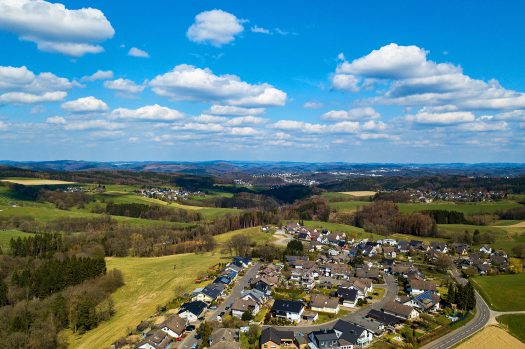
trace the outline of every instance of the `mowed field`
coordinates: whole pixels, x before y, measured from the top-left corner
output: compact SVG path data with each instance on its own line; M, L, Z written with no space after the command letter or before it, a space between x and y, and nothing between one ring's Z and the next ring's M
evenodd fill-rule
M205 272L211 266L221 261L225 261L220 254L213 254L207 253L202 255L184 254L150 258L121 257L123 258L111 257L106 258L108 269L120 269L124 275L125 285L112 294L112 299L114 300L116 313L110 320L102 323L96 328L80 336L66 332L70 348L81 348L85 349L98 348L105 348L119 338L126 335L128 331L156 312L157 306L161 306L167 303L176 296L175 289L181 287L187 292L198 286L194 284L195 277L201 272Z
M27 179L19 178L21 179L14 178L12 179L6 179L0 180L3 182L19 184L21 184L29 186L50 185L59 185L74 184L74 182L62 181L58 180L40 179Z
M511 314L507 315L504 315L497 317L497 321L513 335L520 340L525 343L525 314Z
M518 274L489 276L477 276L470 279L491 308L498 311L525 311L525 274L523 273Z
M525 349L525 344L515 338L503 329L495 326L489 326L460 344L456 349L519 349Z
M374 191L350 191L348 192L341 192L339 193L343 194L356 197L368 197L373 196L377 193Z

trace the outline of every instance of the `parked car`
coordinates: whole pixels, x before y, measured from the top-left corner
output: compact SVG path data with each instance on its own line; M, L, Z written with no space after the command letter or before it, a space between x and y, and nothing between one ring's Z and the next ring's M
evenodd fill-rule
M191 349L198 349L198 344L196 343L192 345Z
M214 310L216 310L218 308L217 305L213 305L209 307L209 309Z
M189 325L186 327L186 331L188 332L192 332L191 331L195 330L196 327L193 325Z

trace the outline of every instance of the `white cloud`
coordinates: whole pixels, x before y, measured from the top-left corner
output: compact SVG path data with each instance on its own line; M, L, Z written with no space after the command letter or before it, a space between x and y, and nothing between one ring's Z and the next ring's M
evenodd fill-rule
M381 116L376 110L371 107L365 107L361 108L355 108L347 110L348 111L342 110L332 110L322 115L321 118L324 120L336 120L334 121L343 120L350 120L373 119L378 118Z
M471 112L454 112L434 113L424 112L419 112L415 115L410 115L405 118L410 121L421 124L436 125L451 125L463 123L471 122L475 120L475 115Z
M264 133L251 127L233 127L230 131L231 135L242 136L256 136L261 135Z
M72 82L66 78L59 77L51 73L47 72L36 74L24 66L20 67L4 66L0 66L0 103L5 104L11 103L20 104L24 104L48 102L59 101L67 96L66 91L79 84L75 82Z
M65 124L66 122L65 118L60 116L54 116L52 117L48 117L46 121L47 123L52 124Z
M357 92L361 83L370 87L381 82L388 87L386 92L379 91L379 96L372 100L379 103L409 106L453 106L460 110L504 110L525 108L525 93L505 89L495 80L484 81L472 78L464 74L461 67L450 63L437 63L427 59L427 51L416 46L402 46L392 43L350 62L340 55L341 63L337 66L335 74L332 78L333 88Z
M144 85L139 85L132 81L128 79L118 78L120 79L105 81L104 83L104 87L118 92L134 94L143 91L145 87Z
M157 104L153 104L155 105L150 105L141 107L137 109L118 108L112 111L110 117L114 119L118 119L142 121L174 121L183 118L183 115L180 111L161 106Z
M103 80L112 79L114 74L111 70L105 70L107 71L101 70L97 70L96 72L91 75L82 77L80 81L91 82L99 80Z
M214 115L237 116L252 115L257 115L261 114L265 112L265 108L246 108L234 106L217 105L213 104L207 112Z
M0 28L16 33L20 39L37 43L38 48L43 51L56 52L72 56L78 57L88 53L98 53L104 50L98 43L114 36L114 29L101 11L93 8L83 8L76 10L69 10L62 4L49 2L41 0L5 0L0 3Z
M250 28L251 32L265 34L270 35L272 34L270 30L265 28L255 25Z
M224 117L216 116L207 114L203 114L192 118L192 120L193 120L200 123L219 123L227 121L228 119Z
M211 123L195 123L191 122L193 123L189 123L182 125L178 126L174 126L173 129L178 130L196 131L201 132L221 132L225 130L225 127L219 124Z
M357 136L362 140L398 140L401 138L397 135L392 135L381 133L373 134L375 133L362 133Z
M221 10L212 10L199 13L195 18L195 22L190 26L187 32L188 39L194 42L201 43L208 43L214 46L219 47L235 40L235 36L243 32L244 28L242 24L243 20L238 19L235 15Z
M335 74L332 78L332 85L335 89L347 91L352 92L358 92L361 88L357 85L359 84L359 80L356 76L349 74Z
M145 51L135 47L133 47L128 51L128 55L130 56L144 58L148 58L150 57L149 53Z
M329 125L321 124L316 124L308 123L300 121L288 120L280 120L270 126L272 128L289 131L293 130L305 133L353 133L359 130L360 126L358 122L349 121L345 121Z
M123 127L123 125L119 123L109 121L100 119L90 120L82 121L84 120L76 121L72 121L65 124L64 129L74 131L80 131L97 129L106 130L115 130Z
M323 104L319 102L312 101L308 101L303 104L303 108L308 109L318 109L323 107Z
M28 104L48 102L53 102L63 100L67 96L67 92L59 91L57 92L47 92L38 95L36 94L21 92L8 92L0 95L0 104Z
M1 121L0 122L0 131L6 131L8 128L7 124L5 122Z
M107 104L103 101L96 98L92 96L89 96L66 102L61 105L62 109L71 112L75 113L92 112L100 112L108 110Z
M216 75L209 69L203 69L188 65L178 65L171 71L162 75L156 76L150 83L154 92L161 96L168 97L173 100L192 100L209 102L209 101L225 103L230 105L252 107L281 106L285 104L287 96L286 93L266 83L253 85L240 80L240 78L234 75Z
M236 117L231 119L227 121L227 124L230 125L235 126L245 124L252 124L257 125L262 124L267 122L268 120L264 118L252 116L244 116L242 117Z
M362 124L362 128L365 130L385 130L386 128L386 124L380 121L377 121L371 120Z
M89 133L89 136L93 138L103 139L107 139L109 140L119 138L123 136L125 134L121 131L117 130L101 130L99 131L94 131Z
M458 128L463 131L472 132L477 132L498 131L503 131L508 129L508 123L504 121L492 123L481 121L477 121L475 122L462 124Z

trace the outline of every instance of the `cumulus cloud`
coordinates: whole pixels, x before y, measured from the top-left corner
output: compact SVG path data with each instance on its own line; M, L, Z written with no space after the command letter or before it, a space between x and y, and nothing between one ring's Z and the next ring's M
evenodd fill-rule
M235 117L227 121L227 124L232 126L246 124L250 124L257 125L262 124L267 122L268 120L264 118L252 116L243 116L241 117Z
M180 111L161 106L157 104L153 104L135 109L118 108L112 111L110 117L114 119L119 119L135 121L173 121L182 119L184 115Z
M206 114L203 114L192 118L192 120L193 120L200 123L219 123L227 121L228 119L224 117Z
M373 100L380 103L408 106L436 106L451 105L458 109L467 110L503 110L525 108L525 94L503 88L498 81L493 79L488 81L474 79L464 74L461 67L450 63L438 63L427 59L428 52L418 46L402 46L392 43L350 62L343 56L338 57L342 60L338 65L332 79L332 86L337 89L358 92L360 84L385 82L388 90Z
M256 136L261 135L264 133L262 131L254 129L255 128L249 127L232 127L230 131L231 134L237 136Z
M471 122L475 120L475 115L471 112L453 112L435 113L431 113L423 111L418 113L415 115L410 115L405 118L408 120L419 124L436 125L453 125L463 123Z
M52 124L65 124L66 122L65 118L60 116L54 116L52 117L48 117L46 121L47 123Z
M76 10L69 10L62 4L49 2L41 0L5 0L0 3L0 28L17 34L20 39L36 43L38 48L43 51L54 52L77 57L82 56L87 53L98 53L104 50L99 43L114 36L114 29L101 10L90 8L83 8Z
M265 112L265 108L246 108L234 106L218 105L213 104L207 112L214 115L237 116L252 115L257 115L261 114Z
M362 140L398 140L401 138L397 135L393 135L382 133L361 133L357 136Z
M59 77L51 73L47 72L36 74L24 66L20 67L4 66L0 66L0 103L5 104L11 103L20 104L24 104L48 102L58 101L63 99L68 95L65 91L70 89L75 86L79 86L77 82L72 82L66 78Z
M75 113L94 112L102 112L108 110L107 104L103 101L96 98L92 96L89 96L66 102L61 105L62 109L71 112Z
M235 36L243 32L244 28L242 24L244 21L239 19L233 14L220 10L215 9L215 10L200 12L195 18L195 22L191 25L187 31L187 36L189 40L199 43L208 43L217 47L227 44L235 40Z
M85 76L81 78L81 81L86 82L91 82L99 80L103 80L112 79L114 74L111 70L97 70L96 72L91 75Z
M213 123L196 123L192 122L182 125L174 126L173 129L176 130L196 131L199 132L210 133L221 132L225 130L225 127L219 124Z
M345 120L352 120L373 119L378 118L381 116L374 108L370 107L365 107L361 108L355 108L347 110L332 110L323 114L321 117L324 120L330 120L334 121Z
M209 69L203 69L188 65L178 65L172 71L155 77L150 83L155 93L161 96L167 97L173 100L189 100L224 103L229 105L247 107L257 107L280 106L284 105L287 97L286 93L266 83L258 84L250 84L240 80L240 78L234 75L216 75Z
M145 51L135 47L133 47L128 51L128 55L130 56L144 58L148 58L150 57L149 53Z
M102 130L115 130L120 128L124 128L122 124L101 119L96 119L94 120L79 120L67 122L63 129L74 131L95 130L97 129Z
M138 93L143 91L145 87L144 85L139 85L131 80L127 79L120 78L115 80L109 80L104 82L104 87L118 92L132 94Z
M63 100L67 96L66 92L59 91L57 92L46 92L42 94L36 94L21 92L8 92L0 95L0 104L28 104L48 102L53 102Z

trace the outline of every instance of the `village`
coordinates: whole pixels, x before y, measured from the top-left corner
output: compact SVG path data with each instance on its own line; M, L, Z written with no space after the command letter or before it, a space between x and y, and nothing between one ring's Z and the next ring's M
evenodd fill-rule
M142 340L133 347L140 349L196 348L233 349L258 347L262 349L292 348L303 349L350 349L370 346L378 339L398 346L418 342L431 341L468 318L469 312L475 305L473 289L459 281L461 275L486 275L490 273L504 273L508 271L507 254L484 246L476 250L464 243L409 241L386 238L375 241L366 238L358 241L342 233L305 227L296 222L289 222L286 226L274 228L290 237L289 245L295 253L283 256L282 260L267 261L237 256L207 277L210 282L203 287L198 287L183 297L179 306L167 315L160 325L144 321L134 331ZM113 348L122 348L129 342L122 340L114 343Z

